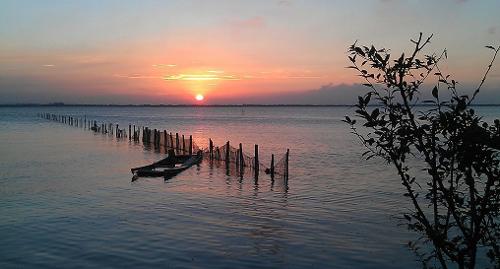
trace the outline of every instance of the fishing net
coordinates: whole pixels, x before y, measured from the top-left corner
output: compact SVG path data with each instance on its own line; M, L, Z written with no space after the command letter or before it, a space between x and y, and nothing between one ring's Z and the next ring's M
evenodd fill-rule
M250 171L256 178L261 173L269 174L272 179L277 178L281 178L288 179L288 151L280 157L279 161L274 162L274 155L272 155L272 161L270 166L268 167L259 161L257 157L246 154L242 148L236 148L227 143L223 146L218 147L214 146L210 143L209 148L204 149L203 153L206 158L219 164L220 166L225 165L226 169L232 174L235 174L241 176Z
M162 130L150 129L145 126L142 130L142 142L147 145L151 145L155 148L168 152L168 150L173 149L176 154L180 154L184 155L189 154L195 154L201 148L193 142L192 136L188 136L177 133L169 133L165 130L161 131Z
M279 157L278 161L275 164L274 162L273 170L275 176L278 177L283 177L284 179L288 179L288 174L289 156L289 152L287 149L287 152Z
M117 139L126 138L132 139L136 142L142 142L143 145L165 153L173 149L177 155L197 154L198 151L202 151L203 156L218 166L224 166L230 174L241 176L247 173L251 173L257 179L259 175L264 173L270 175L272 179L279 178L288 179L289 150L276 158L272 155L271 162L269 167L263 164L258 157L258 147L255 148L255 156L251 156L244 151L240 143L238 148L232 146L229 142L222 146L214 146L211 139L208 148L203 149L194 142L191 135L188 136L177 133L174 134L165 130L152 129L144 127L128 125L128 133L126 128L121 129L118 124L108 123L99 123L95 120L76 118L68 116L45 113L37 115L42 118L59 122L73 126L88 129L94 132L116 137Z

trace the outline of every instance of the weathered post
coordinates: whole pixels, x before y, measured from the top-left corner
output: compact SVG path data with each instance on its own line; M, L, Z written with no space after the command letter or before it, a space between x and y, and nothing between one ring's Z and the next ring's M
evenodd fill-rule
M213 140L212 142L211 138L209 138L209 150L210 158L212 161L214 156L213 149Z
M274 154L272 154L271 157L271 163L270 168L271 180L274 181L274 161L275 163L274 158Z
M173 149L175 149L174 143L173 136L172 132L170 132L170 147Z
M256 143L255 147L254 164L255 176L255 180L257 180L259 175L259 153L258 146Z
M230 146L230 142L228 141L226 142L226 146L225 157L226 169L229 170L229 156Z
M185 142L185 137L186 136L182 135L182 151L184 155L186 152L185 145L186 147Z
M131 126L129 123L129 134L128 132L129 136L129 141L131 141L132 136L131 132L132 128L131 130Z
M287 180L288 182L289 172L289 149L287 149L285 160L285 180Z
M193 144L192 135L190 135L189 140L189 146L188 153L190 156L193 155Z
M153 132L153 144L156 149L157 146L157 129L154 129Z
M180 134L176 133L176 150L178 153L180 149L179 146L179 135Z
M239 159L239 171L241 176L243 175L244 169L244 163L243 154L242 143L239 143L239 153L237 158Z
M163 132L164 142L164 147L166 153L167 151L168 145L167 132L165 129Z
M161 144L161 131L159 130L157 130L157 147L159 148Z

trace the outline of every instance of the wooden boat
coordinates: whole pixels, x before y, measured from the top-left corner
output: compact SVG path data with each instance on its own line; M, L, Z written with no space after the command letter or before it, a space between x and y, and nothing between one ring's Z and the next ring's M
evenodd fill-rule
M133 181L140 177L164 177L165 179L169 179L192 166L201 162L203 156L201 151L194 155L176 155L169 151L168 157L152 164L144 166L130 169L134 176L132 180Z

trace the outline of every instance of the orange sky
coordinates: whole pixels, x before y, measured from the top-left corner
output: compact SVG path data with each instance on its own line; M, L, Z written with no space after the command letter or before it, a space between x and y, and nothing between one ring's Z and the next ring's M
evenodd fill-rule
M359 83L359 79L347 66L346 48L355 41L393 48L396 53L410 48L409 38L421 31L435 34L435 40L429 49L433 51L448 48L450 69L463 82L472 84L478 80L490 55L483 46L500 40L500 21L493 7L500 7L499 1L480 2L448 0L441 2L425 1L417 4L410 1L367 1L363 7L348 1L254 1L250 2L220 1L211 2L190 0L161 2L151 1L117 1L53 2L43 3L6 0L0 13L0 94L4 102L62 102L109 103L193 103L197 94L205 95L204 103L246 102L249 97L261 97L263 103L269 94L285 96L317 89L327 84L336 85ZM500 85L500 72L496 68L489 81L494 85ZM407 14L403 17L393 15L397 12ZM426 20L418 21L423 16L428 16Z

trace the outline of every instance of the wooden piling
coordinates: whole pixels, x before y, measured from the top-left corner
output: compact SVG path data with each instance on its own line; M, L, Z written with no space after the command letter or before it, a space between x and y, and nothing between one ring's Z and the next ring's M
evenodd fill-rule
M184 155L186 153L185 146L185 138L183 134L182 137L182 151Z
M229 168L229 157L230 147L230 143L228 140L226 143L226 148L225 157L226 167Z
M209 138L209 150L210 158L212 161L214 156L213 147L213 140L212 142L211 138Z
M289 149L287 149L285 159L285 180L288 180L289 174Z
M179 147L179 135L180 134L176 133L176 146L175 147L177 152L179 152L180 148Z
M189 140L189 146L188 153L189 155L193 155L193 144L192 135L190 135Z
M239 153L237 158L239 159L239 169L240 175L243 175L244 169L244 161L243 154L242 143L239 143Z
M173 135L171 131L170 136L170 147L171 149L175 149L174 144Z
M153 129L153 144L156 149L157 146L157 129Z
M254 164L255 178L257 181L259 174L259 151L258 146L259 145L255 144L254 160Z
M271 155L271 159L270 172L271 178L274 182L274 162L275 162L274 158L274 154Z
M164 147L166 153L167 151L168 140L167 137L167 132L165 129L163 132L164 142Z

